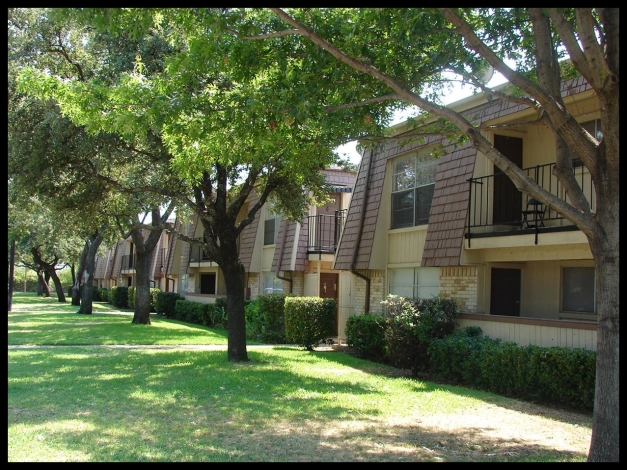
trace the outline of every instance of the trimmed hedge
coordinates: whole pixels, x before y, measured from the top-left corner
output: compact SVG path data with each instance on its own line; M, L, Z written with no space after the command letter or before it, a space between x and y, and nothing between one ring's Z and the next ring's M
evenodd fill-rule
M124 286L113 286L110 291L109 302L116 307L120 308L129 309L128 300L128 287Z
M592 411L594 403L596 356L594 351L578 348L522 346L512 342L505 342L485 336L477 336L476 326L474 330L459 330L447 337L433 340L429 347L431 372L449 381L504 395L525 399L538 400Z
M176 292L160 292L155 293L155 312L160 315L163 315L167 318L174 318L175 314L175 307L176 301L183 298Z
M380 315L374 315L367 313L363 315L353 315L348 317L345 329L346 341L349 346L355 348L359 355L366 359L381 362L385 362L386 350L385 332L389 323L389 319Z
M105 288L98 288L97 295L97 300L103 302L108 302L109 296L109 290ZM71 298L71 294L70 292L70 296Z
M315 297L285 297L284 313L286 338L289 343L299 344L307 350L312 350L318 344L332 335L334 320L334 314L336 303L334 299Z
M287 343L285 332L284 307L285 294L261 294L256 299L247 301L245 307L246 329L246 337L251 340L258 341L267 344L283 344Z
M225 328L226 314L224 304L226 302L219 302L208 304L180 299L175 301L175 311L173 319L190 323L203 325L212 327L221 328Z

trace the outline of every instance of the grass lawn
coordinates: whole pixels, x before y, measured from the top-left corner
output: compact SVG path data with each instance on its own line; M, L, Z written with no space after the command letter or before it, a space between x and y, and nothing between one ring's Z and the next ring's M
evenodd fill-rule
M542 461L563 462L586 461L591 431L591 417L534 405L484 392L403 377L399 370L336 351L306 351L296 347L248 348L248 363L230 363L226 357L227 332L155 317L150 325L132 325L132 311L119 311L108 304L95 303L93 315L76 315L77 307L32 295L14 294L12 312L8 313L8 345L57 345L53 348L8 349L8 462L128 462L151 461L258 462L447 461ZM95 348L85 345L224 345L224 350L141 349Z

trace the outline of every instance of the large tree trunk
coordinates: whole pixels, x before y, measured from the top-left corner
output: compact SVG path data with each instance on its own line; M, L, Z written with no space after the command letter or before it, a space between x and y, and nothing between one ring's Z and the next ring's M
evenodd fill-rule
M151 255L152 251L147 253L146 251L138 248L135 253L136 259L135 267L136 273L135 300L135 308L132 323L137 324L151 324L150 315L150 283L149 274Z
M132 323L137 324L151 324L150 315L150 271L152 255L156 247L163 231L159 230L150 231L145 240L140 230L136 230L131 233L131 237L136 248L136 281L135 304L134 315ZM156 225L160 224L159 213L156 209L152 214L153 219L152 224ZM163 217L166 220L171 211L167 210Z
M65 293L64 293L62 284L60 279L57 274L53 266L52 268L51 268L47 271L55 286L56 291L59 303L60 302L66 302Z
M80 306L81 290L81 284L84 273L86 259L88 255L90 245L89 240L87 240L82 251L81 256L79 260L78 271L75 275L73 270L73 276L74 284L72 288L72 295L71 293L72 301L72 305L76 306Z
M15 240L12 240L11 245L9 265L9 271L8 294L8 311L12 311L12 301L14 281L14 273L15 251L15 244L16 244Z
M37 272L38 278L37 291L37 295L40 296L50 297L50 291L49 286L46 281L44 275L43 271L39 271Z
M92 289L94 275L95 261L97 251L103 239L101 232L91 235L88 243L89 247L85 261L84 269L82 277L82 285L81 304L77 314L92 314L93 302L93 287Z
M596 376L594 409L591 444L588 458L589 462L618 462L620 445L619 436L619 313L619 237L618 216L613 224L604 226L606 237L601 236L598 241L591 240L590 244L595 262L596 288L596 306L598 318ZM618 197L615 204L618 206Z
M245 269L236 256L233 262L226 266L221 266L225 279L227 298L227 321L228 339L227 356L229 361L234 362L245 362L249 360L247 355L246 342L245 303L245 285L244 280Z

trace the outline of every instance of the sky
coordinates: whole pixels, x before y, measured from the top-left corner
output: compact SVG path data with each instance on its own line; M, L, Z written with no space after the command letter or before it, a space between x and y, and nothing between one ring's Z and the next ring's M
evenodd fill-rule
M353 141L336 148L336 152L340 155L345 155L352 164L359 165L362 156L356 150L357 141ZM455 102L471 95L473 90L469 87L463 87L458 83L453 86L453 90L443 100L444 104L449 104ZM394 125L404 121L408 117L412 114L412 110L410 109L402 112L398 112L390 125ZM488 86L493 87L506 81L504 77L499 73L495 72L487 84Z

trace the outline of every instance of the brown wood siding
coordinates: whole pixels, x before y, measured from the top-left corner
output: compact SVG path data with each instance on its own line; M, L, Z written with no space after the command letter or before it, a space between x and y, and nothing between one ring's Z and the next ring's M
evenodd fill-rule
M255 215L254 220L244 228L240 235L239 258L244 267L246 272L248 272L250 268L257 231L260 218L260 209ZM249 200L249 207L251 207L258 202L259 196L255 194L252 194Z
M182 252L181 267L180 271L181 275L188 272L191 247L190 243L186 242L182 242ZM185 228L184 234L188 237L193 238L195 234L197 226L199 222L200 216L196 214L196 218L192 217L192 219Z
M167 259L165 263L164 274L166 276L171 273L174 263L174 256L177 242L179 241L177 237L173 235L170 238L167 256ZM181 230L181 222L177 219L175 222L174 227L175 231Z

